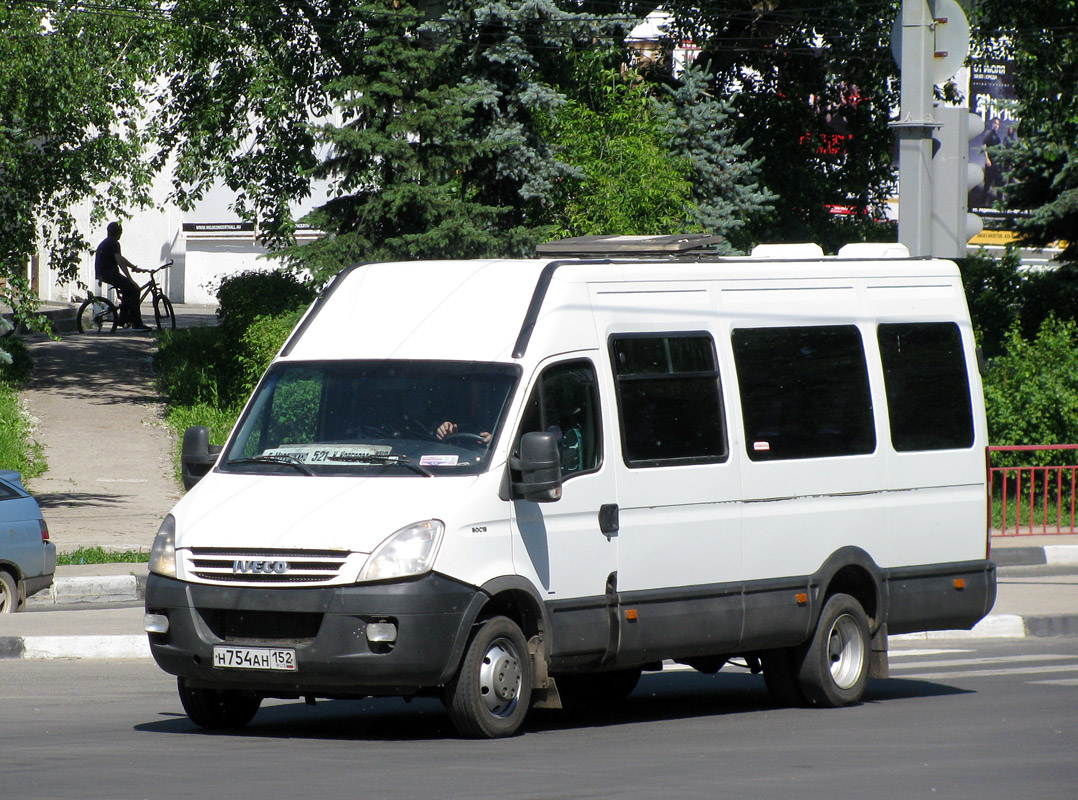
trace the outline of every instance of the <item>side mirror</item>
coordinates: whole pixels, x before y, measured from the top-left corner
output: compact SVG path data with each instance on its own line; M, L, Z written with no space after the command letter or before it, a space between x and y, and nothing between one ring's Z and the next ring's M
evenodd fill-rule
M181 475L185 490L190 490L213 466L221 450L221 446L210 446L209 441L209 432L205 426L190 426L184 433L181 452Z
M512 494L514 498L520 498L534 502L552 502L560 499L562 491L561 460L554 434L542 432L529 432L521 437L519 457L510 458L510 468L519 474L520 480L512 482Z

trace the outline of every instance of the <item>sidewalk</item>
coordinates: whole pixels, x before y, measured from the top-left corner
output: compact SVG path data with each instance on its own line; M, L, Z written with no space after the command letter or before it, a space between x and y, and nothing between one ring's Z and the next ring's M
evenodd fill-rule
M78 334L74 327L74 306L51 304L46 310L62 340L53 341L39 334L24 337L35 362L32 384L21 394L37 426L33 437L43 445L49 471L25 483L41 505L52 539L60 553L84 547L102 547L109 550L148 550L162 519L182 494L173 463L174 438L163 422L163 408L153 383L152 358L156 348L156 334L121 330L111 334ZM212 306L176 306L178 328L216 323ZM152 310L142 309L147 319L153 319Z

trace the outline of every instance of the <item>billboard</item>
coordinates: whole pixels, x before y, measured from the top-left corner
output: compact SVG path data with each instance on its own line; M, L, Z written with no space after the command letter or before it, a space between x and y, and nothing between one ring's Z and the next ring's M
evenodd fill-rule
M969 110L979 115L985 122L984 132L970 140L969 162L983 167L984 181L971 189L968 200L969 210L983 217L1002 217L1008 213L999 204L1002 188L1007 184L1008 176L991 149L1001 145L1005 147L1013 146L1018 140L1019 121L1014 115L1015 95L1011 61L984 58L973 58L970 65Z

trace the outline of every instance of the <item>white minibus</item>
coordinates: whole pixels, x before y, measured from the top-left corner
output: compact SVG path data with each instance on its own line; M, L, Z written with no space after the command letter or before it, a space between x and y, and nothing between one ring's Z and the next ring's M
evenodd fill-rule
M898 245L851 245L828 257L815 245L766 246L747 257L722 258L699 248L699 237L604 237L553 243L534 260L454 260L357 265L339 274L307 312L261 380L226 444L210 448L204 427L185 435L184 471L191 488L165 519L153 547L146 593L146 627L153 657L177 681L182 705L194 723L211 728L239 727L252 720L264 698L442 697L454 726L466 737L501 737L518 731L530 706L592 707L628 696L642 672L675 663L712 673L732 658L759 673L777 703L832 707L859 702L869 677L886 676L888 634L973 627L993 606L997 580L989 552L986 483L986 424L975 342L958 270L950 261L908 257Z

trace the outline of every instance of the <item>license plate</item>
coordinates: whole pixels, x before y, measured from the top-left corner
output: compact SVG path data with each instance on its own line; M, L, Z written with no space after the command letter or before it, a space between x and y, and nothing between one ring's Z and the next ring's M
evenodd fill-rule
M221 646L214 646L213 651L213 667L218 668L289 671L296 671L295 649L285 648L264 648Z

